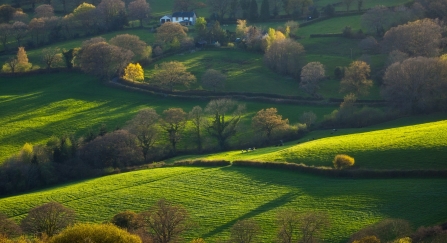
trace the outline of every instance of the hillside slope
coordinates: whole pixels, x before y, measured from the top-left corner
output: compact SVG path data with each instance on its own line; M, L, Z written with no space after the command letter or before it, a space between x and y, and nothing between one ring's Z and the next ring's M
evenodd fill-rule
M446 180L438 179L402 179L368 180L334 179L312 176L286 171L236 167L231 166L218 168L178 167L137 171L99 178L16 196L0 199L0 211L17 220L24 217L28 210L33 207L49 201L57 201L75 210L78 215L78 220L85 222L104 222L120 211L129 210L140 212L147 209L159 199L163 198L184 205L198 225L193 232L189 233L188 238L202 237L208 242L214 242L219 238L229 237L229 228L240 219L252 218L259 222L262 229L262 242L273 242L276 235L275 214L282 209L291 208L302 212L323 211L328 213L332 222L331 228L326 231L324 238L333 243L345 242L349 235L361 228L385 218L402 218L410 221L414 227L444 223L447 210L444 204L447 199Z
M336 154L347 154L353 156L356 160L356 168L383 169L447 169L447 140L445 139L447 135L447 119L442 121L432 122L386 129L370 128L375 131L359 132L365 129L345 129L352 134L338 135L347 131L339 130L332 135L330 130L313 132L296 144L279 147L262 148L252 152L246 153L241 153L241 151L233 151L201 156L175 158L175 160L190 159L213 159L236 160L276 161L302 163L307 165L324 166L332 166L331 162ZM320 139L312 140L313 137Z

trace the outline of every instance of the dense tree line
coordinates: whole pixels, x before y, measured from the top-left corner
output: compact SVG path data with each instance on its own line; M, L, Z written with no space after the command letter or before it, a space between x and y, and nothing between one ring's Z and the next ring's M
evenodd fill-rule
M65 39L69 39L83 35L91 35L100 33L107 31L117 30L127 26L130 20L138 20L141 26L150 16L150 5L144 0L135 0L128 3L127 8L125 2L118 0L103 0L97 1L93 4L86 2L80 3L69 13L62 17L55 16L53 6L49 4L42 4L34 8L34 14L31 20L27 14L23 12L21 8L14 8L9 5L0 5L0 37L4 50L8 49L8 40L15 39L18 47L25 44L28 46L37 46ZM71 4L78 1L63 1ZM21 42L25 39L29 40L26 44Z

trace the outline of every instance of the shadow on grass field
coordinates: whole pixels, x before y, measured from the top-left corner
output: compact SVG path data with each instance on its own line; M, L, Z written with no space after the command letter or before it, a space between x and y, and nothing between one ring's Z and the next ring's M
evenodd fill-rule
M161 198L183 205L199 225L187 234L187 239L202 237L209 243L229 236L229 228L240 219L252 218L260 224L262 231L261 242L273 242L276 236L276 213L285 209L292 209L302 212L317 211L328 212L332 225L324 234L324 238L329 242L337 243L346 242L350 235L361 228L385 218L401 218L410 221L413 227L438 224L445 221L447 193L444 189L446 180L440 179L402 179L368 180L334 179L318 177L280 170L272 170L253 168L243 168L230 166L221 168L177 167L137 171L99 178L20 195L0 199L0 211L18 221L25 216L28 210L33 207L49 201L57 201L75 210L80 222L105 222L117 213L126 210L140 212L147 209Z
M85 134L91 129L97 130L101 124L106 124L109 130L121 127L136 114L138 110L144 107L153 107L160 115L163 110L173 107L179 107L189 112L194 106L198 105L204 108L208 100L181 100L148 95L120 90L104 86L95 78L79 73L60 73L56 74L43 74L11 78L1 78L0 83L0 144L0 162L18 151L27 142L34 144L45 143L50 137L73 133L79 136ZM312 110L317 114L320 119L326 114L330 113L334 108L330 106L304 106L246 102L247 112L241 124L247 129L240 134L242 140L253 135L249 128L252 116L259 110L275 106L282 115L293 123L297 122L302 113ZM179 149L193 146L191 139L186 136L179 144Z

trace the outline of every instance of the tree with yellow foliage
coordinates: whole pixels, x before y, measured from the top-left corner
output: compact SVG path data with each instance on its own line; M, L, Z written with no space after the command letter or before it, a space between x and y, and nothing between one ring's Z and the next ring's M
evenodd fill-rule
M25 72L31 69L32 65L29 61L24 47L19 47L17 54L17 61L18 59L17 70L20 72Z
M144 71L140 64L138 63L135 64L129 63L129 65L125 68L124 73L125 73L123 77L125 79L131 81L140 81L144 80Z
M272 28L269 28L268 33L269 34L262 38L261 47L264 52L265 52L269 49L272 43L277 40L282 40L286 39L286 36L280 31L276 30Z

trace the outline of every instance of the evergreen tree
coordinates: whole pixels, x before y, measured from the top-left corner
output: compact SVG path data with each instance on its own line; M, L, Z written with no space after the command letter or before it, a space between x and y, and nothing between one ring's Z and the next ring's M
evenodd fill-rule
M252 0L250 4L249 11L249 19L253 21L253 20L257 20L259 16L258 13L258 6L256 0Z
M243 14L243 19L247 19L249 17L250 1L251 0L240 0L240 6L242 10Z
M267 0L263 0L261 6L260 13L260 17L262 20L266 20L270 19L270 14L269 1Z

